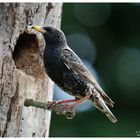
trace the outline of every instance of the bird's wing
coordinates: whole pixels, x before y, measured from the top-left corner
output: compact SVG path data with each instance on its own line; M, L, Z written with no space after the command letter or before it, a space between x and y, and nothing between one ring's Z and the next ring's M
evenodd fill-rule
M109 106L113 107L114 102L109 98L99 85L96 80L92 75L87 69L78 56L68 47L67 47L63 49L61 55L62 60L67 67L68 68L72 70L73 72L78 74L85 78L85 80L93 85L95 89L99 92L102 97Z

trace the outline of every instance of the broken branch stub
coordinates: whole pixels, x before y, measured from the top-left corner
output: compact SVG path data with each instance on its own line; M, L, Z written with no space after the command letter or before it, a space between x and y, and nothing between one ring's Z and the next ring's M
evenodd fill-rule
M67 119L73 119L75 116L75 110L73 106L69 106L68 104L64 103L59 103L56 101L51 102L49 101L45 103L43 102L36 101L32 99L25 99L24 105L27 107L32 106L39 108L40 108L51 111L55 111L57 115L58 114L66 116Z

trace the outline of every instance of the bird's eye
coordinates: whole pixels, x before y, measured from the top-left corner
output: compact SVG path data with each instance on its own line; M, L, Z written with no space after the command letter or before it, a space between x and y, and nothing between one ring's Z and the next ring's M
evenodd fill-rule
M50 31L49 27L48 29L46 29L47 32L51 32Z

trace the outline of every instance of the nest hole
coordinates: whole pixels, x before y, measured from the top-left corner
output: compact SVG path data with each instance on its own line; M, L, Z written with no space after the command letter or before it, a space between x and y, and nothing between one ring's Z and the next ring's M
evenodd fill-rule
M37 77L40 75L42 70L41 69L41 61L40 61L41 59L39 53L39 45L38 40L35 34L29 34L24 32L24 33L20 35L15 46L15 48L13 54L13 58L15 62L16 68L24 71L26 74L31 75Z

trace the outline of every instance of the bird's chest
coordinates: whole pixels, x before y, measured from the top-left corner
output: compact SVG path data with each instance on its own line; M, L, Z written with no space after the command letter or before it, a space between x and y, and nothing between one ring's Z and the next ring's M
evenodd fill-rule
M78 94L80 93L84 93L87 87L87 84L82 77L81 77L77 74L75 74L72 70L68 69L61 58L61 51L57 50L46 50L44 53L44 63L45 69L49 77L60 87L67 92L72 93Z
M45 69L50 78L55 82L59 82L63 75L63 70L64 66L62 65L64 65L61 60L60 55L61 55L61 51L60 50L51 48L52 49L45 49L44 54L44 63Z

